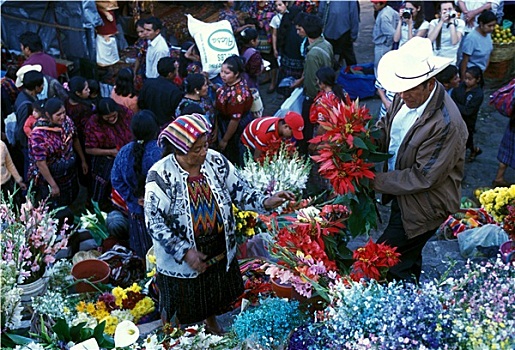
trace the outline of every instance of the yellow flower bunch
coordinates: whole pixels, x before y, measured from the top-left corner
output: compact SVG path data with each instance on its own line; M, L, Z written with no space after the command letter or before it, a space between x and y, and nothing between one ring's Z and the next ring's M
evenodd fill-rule
M76 310L79 312L84 312L98 320L102 320L104 318L109 315L109 313L104 302L102 301L97 301L96 303L80 301L76 306Z
M142 317L154 311L155 310L155 306L153 300L149 297L148 296L142 299L143 300L138 301L134 308L130 310L130 312L134 317L134 322L137 323L141 317Z
M502 223L504 218L508 213L508 205L515 205L515 185L509 187L499 187L485 191L479 196L479 200L483 208L494 218L497 223Z
M107 315L104 319L100 320L100 322L105 321L105 325L104 332L109 335L114 335L116 328L119 322L119 319L116 317L111 315Z
M118 307L122 307L123 299L127 299L127 295L125 290L123 288L119 287L115 287L112 291L112 294L115 298L115 303Z
M147 254L147 278L153 277L156 273L156 258L154 254Z
M232 207L235 220L235 232L238 243L242 243L255 235L255 227L257 223L257 219L258 215L257 212L240 210L233 203Z

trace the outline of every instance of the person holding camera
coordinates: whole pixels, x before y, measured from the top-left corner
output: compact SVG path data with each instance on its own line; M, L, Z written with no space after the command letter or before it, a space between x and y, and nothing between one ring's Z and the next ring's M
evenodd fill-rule
M409 40L415 36L426 37L429 27L429 23L424 18L424 13L421 1L406 1L399 11L400 20L399 20L394 37L394 43L398 43L399 48Z
M439 18L432 20L429 25L429 30L428 37L433 44L433 50L436 56L444 57L452 59L451 65L457 65L457 55L461 40L464 34L465 28L465 22L457 17L457 13L454 7L454 2L450 1L439 2L440 9L439 14Z

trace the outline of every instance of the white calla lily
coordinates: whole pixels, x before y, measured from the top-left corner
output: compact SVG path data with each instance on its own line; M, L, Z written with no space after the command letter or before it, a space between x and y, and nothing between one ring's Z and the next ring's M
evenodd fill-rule
M100 350L99 346L95 338L91 338L87 340L75 345L74 346L69 349L71 350Z
M131 321L126 320L119 323L116 328L114 336L115 347L124 347L129 346L133 344L138 340L140 332L138 327Z

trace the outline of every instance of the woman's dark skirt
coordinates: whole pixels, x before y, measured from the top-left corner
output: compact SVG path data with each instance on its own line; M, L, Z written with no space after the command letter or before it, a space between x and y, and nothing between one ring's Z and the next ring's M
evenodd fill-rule
M134 250L139 257L145 259L146 254L151 247L153 243L151 237L147 232L146 225L145 226L144 216L139 214L131 213L129 216L129 240L130 248Z
M247 149L241 141L241 136L245 128L253 119L251 112L247 112L240 120L237 130L229 140L225 149L222 153L233 164L242 167L244 166L244 155ZM220 135L223 136L227 129L230 121L225 119L220 119Z
M243 281L236 258L231 262L229 271L226 271L227 257L209 267L206 271L195 278L178 278L157 274L157 284L159 288L159 299L161 314L164 310L167 320L173 320L175 315L180 324L188 324L200 322L210 316L217 315L230 311L230 305L244 292ZM223 234L196 237L197 249L207 255L208 259L212 258L225 251L225 238Z
M79 192L79 187L77 171L75 164L75 155L66 160L61 160L53 164L48 165L49 170L60 191L60 195L55 197L50 197L48 203L51 208L57 208L70 205L75 201ZM43 180L41 181L37 181L36 190L36 200L41 200L46 198L50 195L49 184Z
M92 197L92 200L99 203L100 209L108 208L110 204L111 186L111 172L114 162L114 158L105 156L91 156L91 163L92 187L90 193Z
M512 168L515 168L515 128L510 125L508 125L505 132L500 145L498 152L497 159L502 163L507 165Z
M281 56L280 77L283 78L291 76L295 78L295 79L299 79L302 75L304 67L304 59L296 59L290 58L286 56Z

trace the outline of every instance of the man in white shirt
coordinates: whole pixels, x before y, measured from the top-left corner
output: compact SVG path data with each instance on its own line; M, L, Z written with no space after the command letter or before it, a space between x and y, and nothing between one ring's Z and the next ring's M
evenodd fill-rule
M150 17L145 19L144 28L144 35L148 40L148 47L146 55L146 78L157 78L159 74L157 69L157 65L160 59L164 57L170 57L169 48L165 40L161 34L162 22L156 17Z
M401 254L399 263L389 270L387 278L417 282L420 278L422 262L422 249L448 215L457 211L460 206L461 186L464 170L465 147L468 134L466 126L457 107L440 83L436 82L435 75L449 65L451 59L435 56L432 51L431 41L425 38L414 37L397 50L391 51L385 54L378 65L378 80L385 89L397 93L385 116L378 121L377 126L383 133L383 137L379 140L381 150L390 153L392 157L385 166L384 172L376 175L373 184L375 190L383 195L383 203L391 202L391 212L389 224L377 242L383 242L394 247Z

